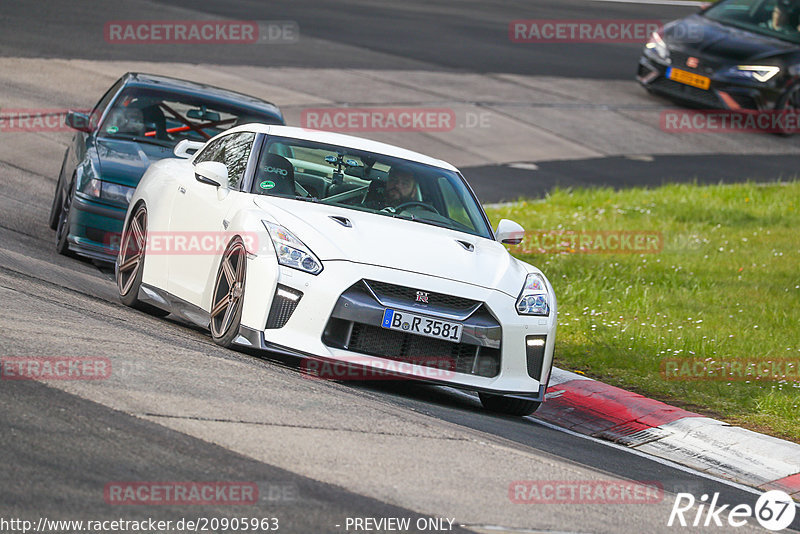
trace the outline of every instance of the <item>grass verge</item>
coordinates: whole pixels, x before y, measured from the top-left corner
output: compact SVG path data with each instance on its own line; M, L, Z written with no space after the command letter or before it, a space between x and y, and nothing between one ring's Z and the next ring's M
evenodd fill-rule
M800 377L792 362L800 362L800 181L786 184L748 184L704 186L686 184L615 191L611 189L555 190L542 201L526 200L486 209L494 225L502 218L514 219L526 228L526 241L510 250L516 256L541 268L554 285L558 301L559 322L555 365L673 404L800 443ZM610 234L642 230L661 239L660 246L645 253L622 253L607 244ZM587 244L570 237L570 230L594 237L598 231L605 242ZM784 379L734 379L729 377L766 373ZM556 235L563 247L551 246Z

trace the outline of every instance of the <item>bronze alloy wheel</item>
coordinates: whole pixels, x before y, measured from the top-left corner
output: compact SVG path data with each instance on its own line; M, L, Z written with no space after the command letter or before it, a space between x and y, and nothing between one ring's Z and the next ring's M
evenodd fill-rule
M210 327L213 338L219 343L227 346L238 333L238 324L241 314L242 299L244 292L246 261L246 250L241 239L237 236L228 246L222 258L214 289L210 314Z
M146 207L142 204L131 218L127 228L123 235L118 255L117 283L120 296L126 296L131 290L143 265L143 261L146 247L147 217Z

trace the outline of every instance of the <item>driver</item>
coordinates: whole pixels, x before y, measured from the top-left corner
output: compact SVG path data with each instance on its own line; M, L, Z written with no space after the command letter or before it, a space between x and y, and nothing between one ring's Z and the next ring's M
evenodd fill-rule
M800 31L800 26L795 27L790 23L791 16L797 8L791 0L778 0L771 14L771 19L759 25L761 26L776 31L787 33L794 33Z
M410 201L416 201L417 182L413 172L408 169L400 167L393 167L390 171L388 177L385 190L385 202L386 206L395 207Z

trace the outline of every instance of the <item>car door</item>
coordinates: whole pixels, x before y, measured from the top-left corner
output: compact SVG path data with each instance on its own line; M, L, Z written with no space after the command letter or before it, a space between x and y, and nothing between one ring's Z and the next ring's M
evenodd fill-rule
M181 177L175 197L169 231L170 250L168 265L168 292L203 309L207 307L203 297L211 291L220 257L232 235L228 230L230 215L242 201L241 187L256 136L253 132L237 132L213 140L195 157L194 165L204 161L216 161L227 165L229 180L227 186L218 187L197 181L195 175Z

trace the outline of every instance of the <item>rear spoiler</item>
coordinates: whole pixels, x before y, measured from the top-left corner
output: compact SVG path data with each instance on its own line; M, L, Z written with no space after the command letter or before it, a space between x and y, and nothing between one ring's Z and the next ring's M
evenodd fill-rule
M181 158L187 159L191 157L201 148L206 144L203 142L184 139L175 146L173 150L175 156Z

